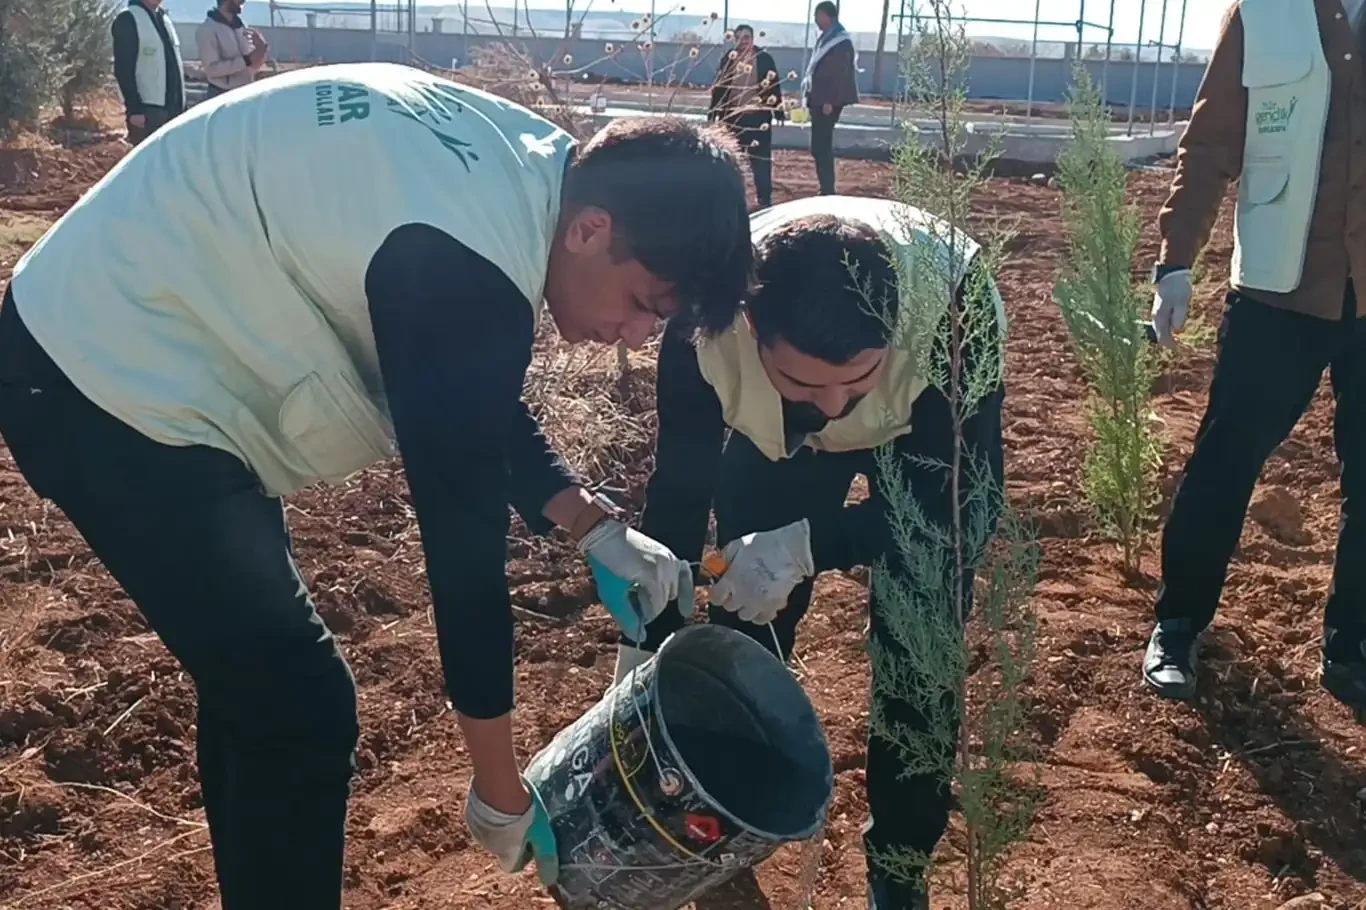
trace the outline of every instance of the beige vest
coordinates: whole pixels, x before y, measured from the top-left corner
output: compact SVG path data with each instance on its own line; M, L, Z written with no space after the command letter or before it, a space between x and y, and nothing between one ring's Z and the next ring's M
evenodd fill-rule
M1317 197L1323 139L1328 114L1331 76L1322 48L1313 0L1242 0L1241 11L1245 37L1242 82L1249 92L1244 160L1235 215L1235 240L1231 282L1234 287L1281 293L1293 292L1301 282L1310 225Z
M769 232L796 219L824 213L864 223L878 229L889 249L899 257L900 313L908 313L932 299L937 307L946 306L950 295L944 291L944 276L957 288L980 248L976 242L961 234L951 240L948 225L924 212L892 200L820 195L764 209L751 217L751 232L756 245ZM698 343L700 371L718 395L727 425L746 436L772 461L790 457L782 417L782 400L763 367L757 341L743 312L729 330ZM845 417L831 422L819 433L808 435L802 445L821 451L848 451L870 449L911 431L910 418L914 402L929 384L912 353L894 344L876 388ZM993 282L991 290L1001 328L1006 327L1004 308Z
M442 229L500 268L538 311L572 140L562 129L507 100L406 67L381 62L305 68L237 89L221 103L199 105L113 167L19 262L12 277L15 301L32 334L81 392L112 415L158 441L173 445L203 444L239 455L271 493L285 494L320 481L336 482L394 452L366 293L366 271L375 252L395 228L414 221ZM485 306L452 286L450 306Z
M166 105L166 70L165 47L148 10L138 4L132 4L129 9L137 26L139 42L139 52L135 67L135 81L139 96L145 104L160 107ZM179 68L183 68L180 52L178 32L169 14L163 11L163 23L169 37L175 58L174 65Z

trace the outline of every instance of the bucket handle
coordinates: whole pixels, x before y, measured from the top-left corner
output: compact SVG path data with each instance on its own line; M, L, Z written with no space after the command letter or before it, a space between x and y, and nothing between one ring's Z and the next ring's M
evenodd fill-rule
M621 757L614 724L608 734L614 763L622 780L626 792L644 819L666 843L695 862L720 868L727 868L729 863L708 858L692 851L656 820L652 811L644 804L632 782L634 772L628 772ZM640 667L633 667L625 681L626 686L618 686L618 699L623 691L630 692L629 697L644 737L649 756L661 780L666 780L669 775L679 775L678 771L665 765L659 758L648 733L649 727L635 694L637 673Z

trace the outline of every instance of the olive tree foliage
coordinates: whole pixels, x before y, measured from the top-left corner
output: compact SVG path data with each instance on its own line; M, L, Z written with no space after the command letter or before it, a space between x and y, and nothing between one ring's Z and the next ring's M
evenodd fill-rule
M116 9L109 0L0 0L0 137L37 126L46 108L59 102L69 119L80 97L103 84L109 73L112 56L111 22Z

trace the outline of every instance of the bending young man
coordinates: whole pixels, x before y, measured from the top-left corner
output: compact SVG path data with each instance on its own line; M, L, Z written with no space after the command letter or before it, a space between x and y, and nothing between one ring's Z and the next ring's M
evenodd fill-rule
M759 288L729 327L696 340L681 325L667 330L659 357L657 456L641 527L684 559L700 560L712 508L730 568L713 590L710 619L744 632L788 659L818 573L897 559L874 448L890 441L926 518L943 527L951 526L952 499L944 472L926 462L949 463L954 437L947 398L925 380L925 366L889 342L888 317L873 312L868 301L898 300L898 276L893 255L911 270L918 254L945 250L922 213L891 201L828 196L779 205L751 217L757 249ZM869 850L933 850L948 823L948 781L926 776L903 777L900 756L890 744L873 735L868 741L867 788L872 820L864 832ZM1002 476L1001 390L991 391L963 427L967 455L989 465L998 484ZM924 885L894 882L871 863L870 900L880 910L928 907ZM665 613L652 624L642 650L623 644L616 669L619 680L682 625L682 617ZM899 654L875 595L870 602L870 637L877 645ZM1003 326L999 299L990 283L966 281L967 267L952 277L962 306L967 287L981 288ZM883 703L890 720L924 730L925 719L907 703ZM860 505L844 506L851 482L858 473L867 477L871 497ZM1001 357L997 343L985 356Z
M600 579L636 583L647 620L681 594L690 603L690 572L669 550L613 519L610 504L592 498L546 443L521 396L542 300L566 340L642 343L661 319L676 315L712 329L726 323L748 285L752 261L743 181L731 147L681 120L617 121L577 149L566 133L523 107L416 70L386 63L311 68L236 90L230 102L197 107L116 166L21 259L0 315L0 431L33 489L62 508L195 681L200 695L197 751L224 910L339 908L348 784L358 732L355 683L295 567L280 497L320 481L338 482L399 449L422 533L445 678L475 769L466 811L475 838L515 870L533 845L543 880L555 874L553 838L535 795L524 788L513 748L513 629L505 570L509 502L536 530L569 529ZM615 610L620 622L639 624L630 610Z

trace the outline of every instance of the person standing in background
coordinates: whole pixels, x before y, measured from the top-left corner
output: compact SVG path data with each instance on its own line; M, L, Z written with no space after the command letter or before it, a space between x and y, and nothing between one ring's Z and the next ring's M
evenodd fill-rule
M755 45L753 27L741 24L736 26L733 33L736 47L723 58L711 94L709 120L722 122L731 129L749 161L759 208L768 208L772 203L772 127L774 120L785 121L786 115L783 109L780 79L775 62L769 53Z
M256 29L246 27L241 18L244 0L219 0L218 6L208 11L205 21L198 26L195 36L201 68L208 86L206 99L252 83L256 74L264 64L268 53L268 43Z
M1191 267L1210 235L1230 181L1239 180L1230 278L1209 400L1162 536L1162 586L1142 670L1144 681L1162 697L1187 700L1196 692L1198 639L1214 617L1253 491L1267 459L1291 432L1315 396L1327 370L1335 403L1333 442L1340 462L1341 511L1334 571L1326 592L1320 682L1334 698L1359 712L1366 709L1366 450L1366 315L1355 280L1366 275L1366 72L1363 68L1366 6L1361 0L1241 0L1227 14L1180 145L1170 195L1158 218L1162 242L1153 276L1156 288L1152 319L1159 344L1170 345L1184 325L1192 294Z
M111 29L113 39L115 75L124 101L129 143L136 145L185 110L183 67L178 38L171 18L162 8L161 0L130 0L127 7L114 18Z
M821 33L808 63L802 86L806 106L811 116L811 152L815 163L821 195L835 194L835 164L833 146L834 131L844 107L858 103L856 74L858 57L852 36L838 20L838 6L831 0L823 0L815 6L814 19Z

